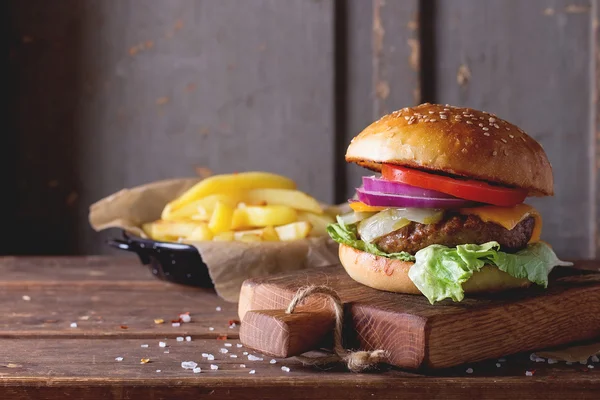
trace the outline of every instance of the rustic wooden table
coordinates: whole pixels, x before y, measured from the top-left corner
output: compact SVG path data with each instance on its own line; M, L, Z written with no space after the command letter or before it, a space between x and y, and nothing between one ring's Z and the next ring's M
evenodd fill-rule
M529 354L513 356L497 364L497 360L440 371L421 373L391 369L376 373L354 374L338 369L319 369L303 366L293 359L250 361L239 344L237 327L229 328L229 321L237 319L236 306L220 300L213 291L176 286L156 280L132 258L87 257L83 258L9 258L0 259L0 399L63 398L96 399L176 398L180 399L219 398L275 399L426 398L456 399L469 398L562 398L600 398L600 363L595 369L582 365L536 363L529 360ZM178 327L172 327L171 320L188 311L193 320ZM203 370L198 374L180 367L182 361L195 361ZM201 353L214 354L214 361L208 361ZM164 319L164 324L156 324L154 319ZM192 341L177 341L190 335ZM281 366L289 366L290 372L282 371ZM160 347L158 342L165 342L167 347ZM211 364L219 367L211 371Z

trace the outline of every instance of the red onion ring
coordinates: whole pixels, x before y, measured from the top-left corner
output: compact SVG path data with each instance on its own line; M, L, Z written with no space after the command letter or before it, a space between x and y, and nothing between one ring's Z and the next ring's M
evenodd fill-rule
M451 198L411 196L407 195L383 193L378 192L368 191L362 188L357 188L358 199L362 202L370 206L395 207L435 208L447 209L450 208L460 208L473 203L469 201L452 197Z
M366 176L362 178L364 190L372 192L387 193L392 194L405 195L417 197L440 198L457 198L451 195L433 190L418 187L398 182L391 181L373 176Z

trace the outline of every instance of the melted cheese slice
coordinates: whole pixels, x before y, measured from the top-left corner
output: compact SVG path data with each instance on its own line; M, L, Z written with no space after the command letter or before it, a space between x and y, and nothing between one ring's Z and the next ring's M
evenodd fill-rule
M534 228L529 243L537 243L540 239L542 224L542 220L541 216L537 210L531 206L526 204L519 204L512 207L487 206L459 209L460 213L467 215L469 214L478 216L483 222L492 222L502 226L508 230L512 230L518 223L530 216L534 218L535 222Z

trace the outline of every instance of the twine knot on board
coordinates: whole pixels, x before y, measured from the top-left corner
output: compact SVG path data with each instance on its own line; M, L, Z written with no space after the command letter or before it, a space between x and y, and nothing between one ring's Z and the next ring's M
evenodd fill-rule
M333 335L333 354L329 356L319 357L296 356L299 360L306 364L315 365L322 365L337 362L345 362L349 370L353 372L359 372L374 368L378 364L385 361L387 357L387 353L383 350L365 351L347 351L342 344L342 332L344 317L344 313L343 304L337 292L327 286L319 286L313 285L298 289L298 290L285 311L288 314L292 314L298 304L308 297L316 294L325 295L329 300L334 310L335 320Z

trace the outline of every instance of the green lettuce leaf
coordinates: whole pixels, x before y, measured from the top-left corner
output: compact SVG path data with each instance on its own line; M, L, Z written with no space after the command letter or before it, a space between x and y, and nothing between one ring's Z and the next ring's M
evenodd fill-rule
M446 298L450 298L455 301L461 301L464 297L462 286L475 272L480 270L486 264L495 265L501 270L516 278L524 278L541 286L547 287L549 272L556 266L569 266L573 264L559 260L551 248L543 242L532 244L526 248L514 254L506 253L499 251L500 245L496 242L490 242L480 245L468 244L450 248L440 245L432 245L419 251L415 255L415 264L409 271L409 277L432 304Z
M379 249L375 244L366 242L357 238L358 236L356 228L356 224L345 224L338 218L338 223L328 225L327 230L328 234L337 242L374 255L405 261L415 261L415 257L407 252L390 253L386 253Z

